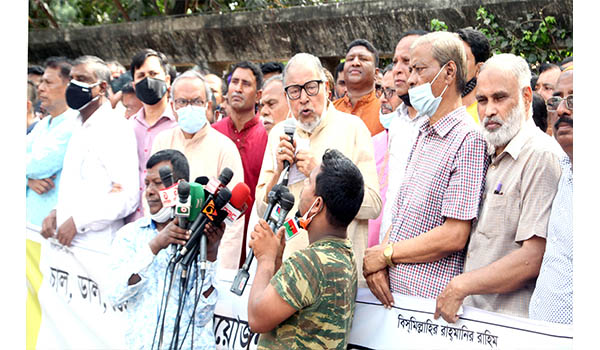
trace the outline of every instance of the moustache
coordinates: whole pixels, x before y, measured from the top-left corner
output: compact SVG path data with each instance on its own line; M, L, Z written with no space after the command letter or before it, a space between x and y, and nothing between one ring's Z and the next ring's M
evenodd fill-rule
M561 117L555 122L554 127L556 129L558 129L559 124L563 122L569 124L573 129L573 119L571 118L565 117Z

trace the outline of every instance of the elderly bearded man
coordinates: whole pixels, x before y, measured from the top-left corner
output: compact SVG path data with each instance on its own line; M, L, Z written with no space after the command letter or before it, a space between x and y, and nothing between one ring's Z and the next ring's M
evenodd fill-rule
M362 268L362 257L367 244L368 219L373 219L377 217L381 208L381 203L372 143L368 129L358 117L338 111L327 99L328 84L318 57L305 53L300 53L291 58L284 70L283 78L286 95L292 116L297 120L296 129L292 144L284 131L283 123L276 124L271 131L256 192L256 202L258 214L261 218L266 209L269 191L278 181L286 160L292 164L288 187L293 195L298 198L312 170L317 166L317 162L328 148L335 148L351 160L360 170L364 179L365 193L359 212L347 228L348 237L352 242L357 268ZM308 246L308 235L302 229L299 235L287 243L283 258L285 259L293 252ZM293 216L299 206L297 200L289 215ZM359 276L359 287L366 286L365 281Z
M535 126L532 117L532 91L530 85L531 73L525 60L512 54L500 54L488 59L481 69L476 96L482 132L490 146L491 164L487 172L479 219L471 232L463 273L453 278L438 297L434 318L441 316L448 322L456 322L458 318L457 311L462 303L482 309L527 318L529 303L544 254L549 215L561 172L559 162L561 151L553 140Z

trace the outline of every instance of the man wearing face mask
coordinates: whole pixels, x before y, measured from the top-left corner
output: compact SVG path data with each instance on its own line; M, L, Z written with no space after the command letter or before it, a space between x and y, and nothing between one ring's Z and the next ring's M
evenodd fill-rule
M179 127L166 130L157 135L152 148L152 154L164 149L174 149L183 153L189 161L190 173L190 178L195 179L200 176L204 176L217 178L225 166L233 171L233 176L230 182L229 189L244 180L244 175L242 163L238 150L234 143L228 138L212 128L206 117L207 110L211 104L211 92L202 75L193 70L189 70L177 77L171 87L171 104ZM219 247L219 255L220 267L230 269L237 269L240 261L244 220L236 220L234 224L227 226Z
M429 117L418 124L419 133L409 158L402 184L394 201L392 224L381 244L368 249L365 253L363 272L374 295L388 308L393 304L392 292L429 298L435 298L452 278L462 272L465 257L464 248L470 233L472 220L477 218L480 200L487 168L486 143L480 132L469 122L465 107L461 103L460 95L464 88L466 76L466 60L463 44L455 33L435 32L420 37L413 42L410 51L410 76L408 80L410 101L412 105L420 114Z
M290 191L297 199L305 185L305 180L317 165L317 161L328 148L335 148L353 161L363 174L365 194L359 212L347 229L348 238L352 241L357 267L362 269L362 258L364 250L367 246L368 219L374 219L379 215L381 204L372 142L370 133L361 119L356 116L338 111L327 99L328 84L318 57L305 53L299 53L290 59L284 70L283 78L286 97L292 115L296 120L296 127L292 143L284 131L285 122L275 125L269 134L269 139L256 192L257 213L262 217L267 206L268 194L272 187L277 183L284 169L284 161L291 163L288 186ZM308 237L305 230L300 230L299 235L287 243L284 253L284 259L297 250L305 248L308 244ZM297 200L288 216L293 216L298 206ZM364 280L359 276L359 287L367 286Z
M67 246L73 244L102 252L107 252L116 232L124 223L124 218L135 210L138 200L138 182L136 144L134 132L129 122L113 110L107 98L106 91L110 77L110 72L104 61L94 56L82 56L74 62L70 74L71 81L66 91L66 100L69 107L79 111L77 128L73 132L66 151L56 208L43 221L41 234L47 238L55 235L60 243Z
M140 182L139 191L139 204L134 214L126 219L132 222L143 216L144 207L143 205L144 181L146 174L146 163L150 156L154 139L161 131L173 128L177 125L171 106L168 102L168 92L171 80L167 58L163 53L147 48L139 52L133 57L130 68L133 79L133 86L137 97L142 103L143 107L130 119L134 129L137 141L137 149L139 161L138 165Z
M372 137L374 149L382 202L382 206L385 207L388 184L389 155L388 146L388 134L389 123L395 115L395 109L403 102L396 93L392 69L394 65L390 64L384 70L383 74L382 87L383 91L380 97L381 104L380 115L380 121L384 127L383 131ZM379 244L379 234L383 213L383 209L378 218L374 220L369 220L368 247Z
M159 344L159 335L155 334L163 289L169 287L164 285L164 277L171 258L171 245L183 246L191 235L178 225L178 219L171 220L172 207L163 207L158 191L165 189L158 170L164 166L171 167L174 181L189 180L189 167L185 156L177 150L168 149L159 151L151 156L147 163L145 199L149 208L147 215L123 227L118 233L112 245L108 268L112 273L106 289L109 298L115 306L127 302L127 327L125 331L126 341L129 349L152 349L152 344ZM216 229L209 224L205 231L207 238L207 257L208 265L205 279L202 283L193 270L190 279L190 287L186 295L180 326L186 328L194 316L193 326L183 341L183 330L179 339L182 346L186 349L214 349L215 343L212 321L217 297L215 288L216 260L219 241L223 233L224 224ZM174 292L181 289L180 266L174 272L175 277L164 315L164 349L170 344L175 324L177 308L182 294ZM198 306L194 306L194 295L199 295ZM195 291L202 284L202 290Z
M392 71L396 93L402 103L393 113L381 116L381 122L388 131L388 184L385 199L390 198L383 206L381 217L381 222L377 244L382 241L391 224L392 208L405 171L407 161L418 134L417 124L426 117L417 113L410 103L408 95L408 85L410 54L410 46L418 37L427 33L422 30L410 30L401 34L394 53Z
M300 195L299 211L304 214L299 223L307 230L310 244L307 248L295 252L286 260L282 262L282 255L285 245L284 234L285 228L281 227L276 237L265 221L261 219L252 232L250 245L253 249L258 263L248 302L248 320L251 331L261 333L257 349L290 349L298 347L308 349L346 349L354 312L357 289L357 271L351 242L347 236L347 228L359 211L365 194L363 178L357 166L340 152L331 148L323 154L322 162L312 170Z

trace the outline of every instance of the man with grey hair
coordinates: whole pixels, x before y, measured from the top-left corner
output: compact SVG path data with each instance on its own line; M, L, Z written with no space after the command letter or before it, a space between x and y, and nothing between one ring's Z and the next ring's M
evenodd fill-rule
M453 278L438 297L434 318L441 316L448 322L456 322L458 318L457 311L462 304L490 311L528 318L528 307L539 271L546 244L546 236L551 207L561 173L559 158L562 152L554 140L537 128L532 119L532 90L530 86L531 73L525 59L511 54L500 54L488 59L481 68L476 95L482 131L489 145L491 164L485 179L485 186L479 218L471 232L463 273Z
M217 178L224 168L229 168L234 172L230 183L234 185L245 180L241 158L236 146L228 137L213 129L207 119L207 111L212 103L210 99L210 89L202 75L193 70L189 70L176 78L171 86L171 104L178 126L161 132L156 136L152 149L152 154L165 149L174 149L183 153L188 160L190 171L190 179L194 179L200 176L205 176ZM220 267L230 269L237 269L240 260L244 220L238 220L232 225L227 225L219 247L219 255Z
M66 102L69 107L79 111L76 125L66 150L56 208L43 221L41 234L46 238L55 236L61 244L68 246L72 244L107 253L117 230L123 225L125 217L134 211L137 205L139 184L137 166L136 139L130 123L112 109L106 94L111 73L104 61L94 56L82 56L75 61L70 72L71 81L66 90Z
M285 96L283 88L283 82L282 75L274 75L265 81L261 98L259 104L259 112L264 126L268 134L274 125L284 120L289 114L289 108Z
M365 185L364 198L357 216L347 228L348 238L352 241L357 267L361 269L363 253L367 245L368 219L375 219L379 214L381 207L373 147L369 130L359 117L336 110L327 98L328 84L319 59L311 54L300 53L292 57L284 69L283 80L285 95L291 114L297 121L293 142L284 132L284 122L274 126L269 135L261 172L256 190L257 213L262 217L267 207L268 193L278 181L284 169L284 161L290 162L290 167L288 188L297 199L305 186L305 182L327 149L335 148L352 160L360 170L363 176ZM298 236L287 242L283 256L284 260L293 252L308 246L308 237L305 230L300 230ZM298 208L298 200L288 215L292 217ZM365 281L359 277L359 287L365 287Z
M419 114L427 117L417 124L419 133L408 160L402 183L394 200L391 225L382 243L368 249L365 253L363 272L374 295L388 308L393 304L392 292L429 298L435 298L452 278L462 272L464 261L464 248L468 239L472 220L476 219L487 166L486 145L483 136L468 121L468 115L460 97L466 77L466 59L463 45L457 35L445 32L435 32L416 38L410 49L410 75L408 79L410 102Z

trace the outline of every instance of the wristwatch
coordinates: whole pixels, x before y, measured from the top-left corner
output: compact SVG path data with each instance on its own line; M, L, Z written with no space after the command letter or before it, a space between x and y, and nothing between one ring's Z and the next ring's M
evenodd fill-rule
M386 260L386 262L389 267L393 267L394 265L393 260L392 262L393 248L393 244L391 243L389 243L384 250L383 254Z

